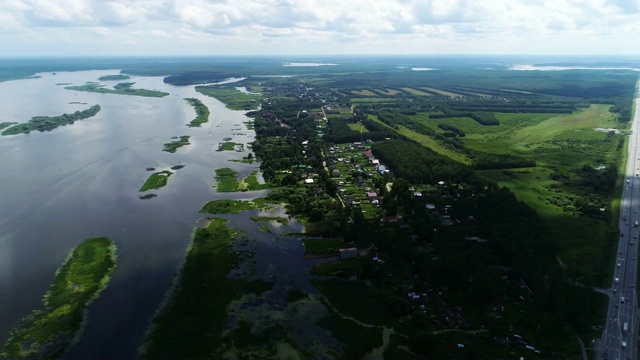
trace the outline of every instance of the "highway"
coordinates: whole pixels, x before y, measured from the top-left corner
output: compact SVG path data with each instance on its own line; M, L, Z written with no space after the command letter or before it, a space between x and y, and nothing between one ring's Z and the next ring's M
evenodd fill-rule
M637 224L640 220L640 145L639 140L640 120L638 90L639 82L636 88L635 106L628 145L628 154L624 185L622 196L620 222L619 220L620 234L619 243L617 251L612 286L607 292L610 298L603 335L598 347L597 358L602 359L637 359L638 353L637 339L638 333L638 299L636 290L639 249L638 237L640 236L640 228Z

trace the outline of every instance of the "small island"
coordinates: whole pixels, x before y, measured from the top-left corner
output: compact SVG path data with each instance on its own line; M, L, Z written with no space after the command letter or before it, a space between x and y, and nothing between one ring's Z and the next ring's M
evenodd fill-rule
M94 105L88 109L81 111L77 111L72 114L65 114L53 117L45 116L38 116L34 117L26 123L18 124L10 127L3 131L0 135L13 135L21 133L29 134L32 131L39 131L43 132L52 130L60 126L71 124L78 120L82 120L96 115L101 109L99 105Z
M168 179L173 173L173 172L166 170L164 171L158 172L151 174L149 178L148 178L139 191L142 192L153 189L157 189L166 186Z
M152 97L163 97L169 95L169 93L159 91L143 89L133 89L132 85L136 83L120 83L114 86L114 89L105 88L105 86L95 82L88 82L83 85L79 86L68 86L64 89L70 90L90 92L110 94L131 95L137 96Z
M200 127L204 123L208 123L209 119L210 112L207 106L198 99L196 98L186 98L184 99L192 105L196 112L196 118L190 122L187 126L192 127Z
M101 291L106 288L116 264L116 247L113 241L103 237L87 239L70 252L62 265L56 272L51 287L43 297L44 310L36 310L20 321L18 325L11 329L9 337L0 354L3 358L18 359L55 359L59 358L79 339L86 321L87 306L98 297Z
M130 77L126 75L118 74L114 74L116 75L108 75L99 77L98 80L102 81L106 81L125 80L130 79Z
M182 136L178 137L174 137L172 138L177 140L171 141L173 142L163 144L164 146L163 151L169 152L171 153L175 153L177 149L183 146L188 145L190 144L189 140L190 136Z

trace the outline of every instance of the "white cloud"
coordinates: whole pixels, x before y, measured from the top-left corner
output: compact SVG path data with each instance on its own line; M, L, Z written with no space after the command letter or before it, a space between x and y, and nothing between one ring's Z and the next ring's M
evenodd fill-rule
M418 52L475 53L544 52L580 53L640 53L633 40L640 27L640 0L373 0L72 0L5 0L0 8L0 54L36 54L43 43L52 44L76 39L76 49L64 48L76 54L83 54L84 49L91 49L92 34L100 41L101 49L117 54L124 51L147 49L152 52L175 50L193 54L217 54L292 53L307 51L315 53L345 53ZM146 43L155 44L162 40L166 46L141 46ZM136 44L136 49L126 49L123 44ZM82 31L84 36L71 36ZM211 47L198 46L207 42Z

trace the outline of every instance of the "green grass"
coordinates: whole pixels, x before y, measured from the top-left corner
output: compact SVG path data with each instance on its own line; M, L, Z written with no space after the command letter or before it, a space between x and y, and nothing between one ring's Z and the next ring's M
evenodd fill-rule
M310 254L322 254L332 252L337 252L339 248L343 247L345 246L343 238L339 237L340 238L328 238L308 239L304 239L303 241L305 248L305 253Z
M215 169L215 176L216 184L215 186L218 192L234 192L239 190L239 183L237 177L237 172L229 168Z
M28 316L21 320L19 324L10 330L10 334L0 354L5 358L16 359L36 358L41 359L56 359L62 356L71 345L79 339L83 324L86 320L86 308L100 293L107 285L111 275L116 265L116 247L112 240L101 238L90 238L84 241L77 247L71 251L60 268L56 271L52 285L44 297L43 301L45 306L43 310L35 310Z
M567 115L533 114L497 114L502 125L484 128L480 134L469 131L476 126L463 119L452 119L468 134L464 141L470 148L488 152L500 153L511 152L535 159L538 165L534 168L503 170L487 170L478 172L502 186L509 188L517 197L535 209L550 230L552 238L557 240L560 249L559 256L576 276L585 278L595 285L606 286L612 255L611 251L617 229L610 206L616 204L614 199L619 196L620 183L614 195L595 193L589 186L580 186L583 166L592 167L602 164L609 166L617 165L622 172L624 141L623 136L597 132L593 128L620 128L624 126L616 122L607 105L593 105L584 111ZM591 203L606 209L601 218L585 216L577 205L584 202ZM554 180L559 173L566 178Z
M101 85L97 83L93 82L89 82L84 85L78 86L71 86L65 87L65 89L77 91L100 93L109 94L130 95L148 97L163 97L169 95L169 93L159 91L143 89L135 89L131 88L131 85L127 86L121 86L116 89L110 89L103 87L106 85ZM121 83L124 84L134 84L132 83ZM122 84L118 84L117 86Z
M38 116L34 117L26 123L18 124L10 127L3 131L0 135L13 135L21 133L29 134L32 131L50 131L60 126L64 126L70 124L72 124L76 121L85 119L96 115L101 109L99 105L95 105L83 111L77 111L72 114L65 114L53 117L43 116Z
M244 294L250 293L259 294L270 289L273 284L258 280L251 281L228 277L229 272L239 264L239 255L232 251L232 244L236 238L237 232L226 227L227 220L214 217L206 228L199 228L195 230L193 242L187 253L180 279L169 301L154 318L152 322L152 329L142 350L142 358L150 359L165 358L218 358L222 355L215 352L221 348L224 329L228 321L228 307L231 302Z
M169 143L165 143L164 146L163 151L169 152L171 153L175 153L177 149L183 146L188 145L190 144L189 140L190 136L180 136L178 140L176 136L172 138L177 139Z
M200 127L204 123L208 123L209 119L210 112L207 106L198 99L196 98L184 98L193 107L196 112L196 118L190 122L187 126L192 127Z
M152 189L157 189L166 186L168 179L173 173L173 172L166 170L165 171L157 172L150 175L150 176L142 186L139 191L142 192Z
M273 204L262 198L258 198L251 201L233 200L216 200L207 202L200 211L200 213L215 214L236 214L245 211L260 209L267 210L273 208Z
M216 182L214 186L218 192L226 192L251 191L270 188L270 184L259 184L256 176L258 171L254 171L245 179L237 179L237 172L229 168L215 169L216 174L215 177Z
M205 95L215 98L225 104L229 109L236 110L253 110L258 109L262 98L262 94L250 94L244 93L232 87L210 86L196 86L196 91Z
M242 143L237 143L229 141L225 141L227 142L220 143L217 151L232 151L236 150L236 146L243 145Z

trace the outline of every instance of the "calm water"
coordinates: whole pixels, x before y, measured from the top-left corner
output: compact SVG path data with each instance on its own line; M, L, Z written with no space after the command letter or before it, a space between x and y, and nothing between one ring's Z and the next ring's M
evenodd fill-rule
M244 177L258 166L231 162L246 154L214 151L223 138L231 137L235 142L246 143L253 140L255 132L247 130L242 122L249 120L240 112L228 110L218 101L195 92L194 87L175 87L163 83L160 77L133 77L134 87L166 91L170 96L158 98L89 93L66 90L60 83L81 84L118 71L114 70L40 74L41 78L0 83L0 121L25 122L33 116L44 115L53 116L85 109L97 103L103 108L96 116L49 132L0 137L0 275L0 343L4 343L9 329L18 319L41 306L41 299L51 282L54 273L69 251L87 237L103 235L114 240L118 247L118 263L109 286L89 308L89 323L81 340L68 357L133 357L146 328L182 260L193 227L201 216L198 211L207 200L235 197L230 194L217 194L211 187L214 168L232 167ZM140 201L138 190L149 174L147 166L162 170L178 164L187 165L172 176L167 187L154 191L159 197ZM199 129L185 126L196 114L184 97L196 97L202 100L211 110L210 122ZM191 144L172 154L162 151L163 144L180 135L191 135Z

